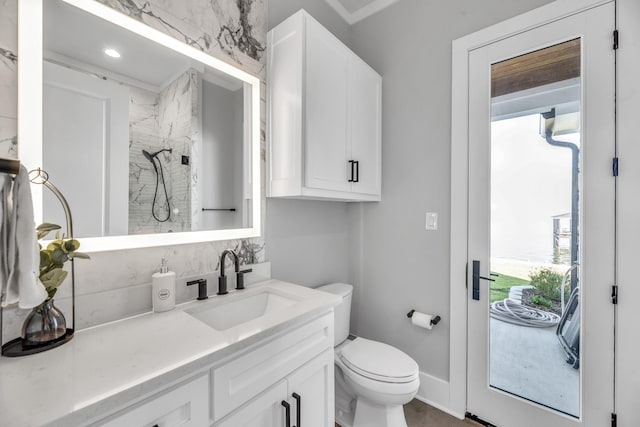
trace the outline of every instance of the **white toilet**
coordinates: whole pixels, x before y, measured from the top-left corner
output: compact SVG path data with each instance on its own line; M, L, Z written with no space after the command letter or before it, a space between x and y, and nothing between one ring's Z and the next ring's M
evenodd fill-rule
M350 316L353 286L347 284L337 283L315 288L319 290L343 297L342 302L335 307L335 366L336 422L344 427L407 427L402 406L412 400L419 388L419 369L417 363L410 357L396 348L386 344L358 337L349 337Z

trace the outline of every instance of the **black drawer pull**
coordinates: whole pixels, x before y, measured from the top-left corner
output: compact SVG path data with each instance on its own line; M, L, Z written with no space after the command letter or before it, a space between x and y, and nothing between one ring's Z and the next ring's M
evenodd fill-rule
M281 404L285 409L285 426L287 427L291 427L290 420L290 405L287 401L283 400L281 403Z
M296 401L296 420L297 426L293 426L296 427L301 427L301 396L294 392L292 396Z
M355 161L353 160L349 160L348 162L350 165L350 177L348 181L349 182L355 182L355 175L354 171Z

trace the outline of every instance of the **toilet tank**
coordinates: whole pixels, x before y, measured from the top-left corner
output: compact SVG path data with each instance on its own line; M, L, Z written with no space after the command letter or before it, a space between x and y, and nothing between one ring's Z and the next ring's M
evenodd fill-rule
M350 315L352 298L353 286L348 284L340 283L335 283L331 284L325 285L316 288L317 290L333 294L342 297L342 302L334 307L334 347L346 340L349 334L350 326Z

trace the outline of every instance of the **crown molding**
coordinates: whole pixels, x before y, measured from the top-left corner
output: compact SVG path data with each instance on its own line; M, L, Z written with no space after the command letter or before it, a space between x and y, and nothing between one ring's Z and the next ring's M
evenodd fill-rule
M339 0L325 0L348 24L352 25L384 9L400 0L376 0L361 8L352 13L347 10Z

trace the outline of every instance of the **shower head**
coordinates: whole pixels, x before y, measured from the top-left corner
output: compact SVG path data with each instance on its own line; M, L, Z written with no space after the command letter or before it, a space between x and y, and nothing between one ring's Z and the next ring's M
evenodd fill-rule
M142 150L143 155L151 162L154 163L154 158L156 158L159 154L163 152L167 152L171 153L172 149L170 148L168 149L162 149L153 153L150 153L146 150Z
M156 156L151 154L147 151L145 150L142 150L143 155L151 162L154 163L153 158Z

